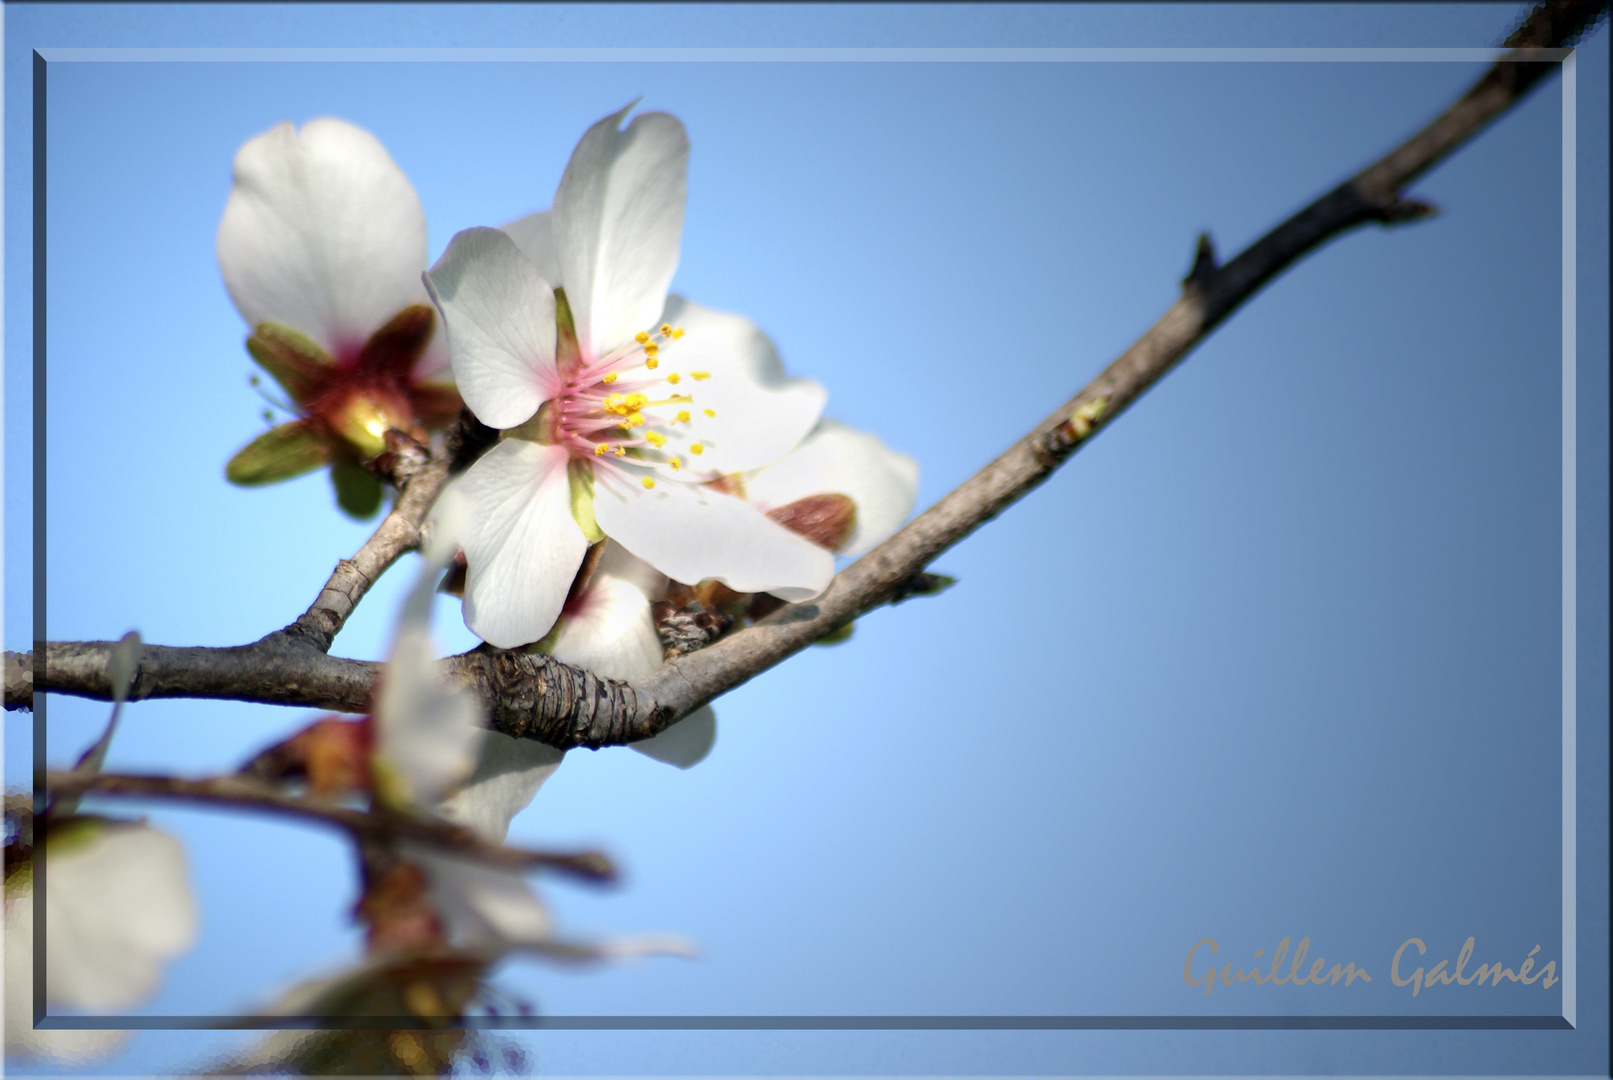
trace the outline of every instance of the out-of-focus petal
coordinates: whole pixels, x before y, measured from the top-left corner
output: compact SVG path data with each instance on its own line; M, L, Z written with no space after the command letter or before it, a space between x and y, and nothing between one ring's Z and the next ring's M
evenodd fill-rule
M555 195L551 219L555 249L583 356L592 360L631 340L635 333L655 326L678 261L684 215L689 144L682 123L667 113L639 114L624 130L618 127L631 106L592 125L574 150Z
M618 544L609 541L583 593L569 606L551 654L558 660L612 679L632 680L662 667L663 647L650 614L650 605L665 594L667 579L651 565L631 555Z
M732 473L755 469L779 459L800 443L818 420L828 395L822 386L812 380L786 377L780 357L769 338L747 319L701 307L675 295L668 298L662 319L687 333L666 347L660 358L664 368L677 371L684 379L677 388L692 396L687 439L701 443L705 453L685 460L704 473Z
M46 1057L69 1063L82 1064L107 1056L127 1039L128 1032L118 1031L34 1029L33 1024L33 898L30 884L14 891L8 888L4 906L5 1030L4 1057L12 1065L26 1058Z
M512 428L532 417L540 404L558 394L561 384L555 362L555 302L552 286L504 233L491 228L474 228L457 233L438 262L424 275L427 287L443 318L455 382L464 401L481 422L497 428Z
M428 258L425 216L413 187L374 135L344 121L329 118L312 120L299 131L286 122L242 145L234 161L234 183L217 236L217 254L227 290L249 326L279 322L308 334L334 356L354 350L400 309L426 299L419 278Z
M446 817L472 829L492 843L503 843L513 817L530 804L543 783L556 771L565 752L534 740L513 738L498 732L489 732L482 747L481 758L474 773L458 792L441 804L440 811Z
M708 704L693 712L652 738L628 744L631 748L656 760L684 769L690 768L707 758L714 745L717 733L715 712Z
M836 553L856 558L894 534L911 512L917 495L919 472L916 460L891 450L874 435L858 431L826 417L796 449L774 464L747 474L743 480L747 500L765 512L813 495L836 493L850 496L857 505L854 527Z
M477 460L454 486L469 508L461 542L466 555L465 619L472 632L499 648L512 648L542 639L554 625L588 543L572 514L565 449L511 438L502 441Z
M834 572L833 555L774 522L742 500L700 486L671 482L660 482L651 490L613 476L609 482L596 481L594 511L601 529L625 548L674 580L690 583L713 578L740 592L769 592L788 600L811 599L826 588Z
M188 882L184 852L177 839L140 824L88 819L70 823L46 839L46 991L48 1004L102 1011L132 1007L154 992L160 982L161 964L188 948L195 936L197 913Z
M427 871L432 902L444 921L451 943L462 948L496 948L500 945L550 941L552 927L548 913L519 872L418 849L409 856Z
M550 211L545 210L534 213L502 226L500 230L510 237L519 249L536 267L545 280L558 287L564 285L554 238Z
M437 661L429 630L407 629L400 634L385 673L376 707L377 735L376 755L383 768L378 779L389 800L424 805L438 801L450 788L473 772L485 733L483 705L470 691L450 688L439 681ZM392 793L384 790L391 781L400 781L403 789Z

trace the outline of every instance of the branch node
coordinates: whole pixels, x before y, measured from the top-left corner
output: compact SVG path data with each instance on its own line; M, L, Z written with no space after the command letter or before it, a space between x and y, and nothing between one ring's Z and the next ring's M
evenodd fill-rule
M1370 204L1370 215L1372 219L1386 226L1404 224L1439 215L1439 208L1434 204L1415 199L1398 196L1393 196L1388 198L1374 201Z
M1193 264L1188 274L1181 282L1184 291L1204 291L1209 281L1219 269L1218 259L1212 239L1206 231L1198 235Z

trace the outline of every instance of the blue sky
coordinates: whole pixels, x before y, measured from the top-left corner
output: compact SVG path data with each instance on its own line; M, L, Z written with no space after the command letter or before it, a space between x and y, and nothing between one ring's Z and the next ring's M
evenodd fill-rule
M1056 477L933 565L961 580L946 596L870 614L845 646L811 650L720 700L718 749L687 774L622 750L574 753L511 832L523 843L604 845L629 872L615 893L547 889L566 927L601 934L673 930L699 941L702 957L579 974L511 964L501 981L551 1014L1559 1014L1562 998L1537 986L1410 994L1388 978L1394 948L1414 935L1445 959L1471 934L1483 959L1561 958L1562 95L1556 79L1414 187L1443 213L1408 229L1358 231L1312 255L1258 296ZM690 201L675 291L752 319L775 339L789 369L829 387L829 412L920 460L922 507L950 490L1082 385L1170 305L1201 230L1228 255L1417 128L1475 79L1479 63L58 62L49 65L45 616L51 639L115 638L131 627L161 644L240 644L291 620L369 529L338 516L322 476L248 492L224 484L222 463L261 426L239 319L220 283L212 245L236 147L280 121L337 115L374 131L421 192L436 257L455 231L544 208L580 132L630 100L677 114L691 134ZM1512 6L489 8L62 7L6 8L6 645L31 639L29 49L99 46L1487 46L1505 34ZM1606 926L1600 903L1580 903L1577 1033L546 1033L525 1039L548 1071L1596 1071L1606 1065ZM152 1015L235 1010L353 954L351 861L336 838L262 820L149 809L187 843L204 912L198 947L171 967ZM1599 31L1578 58L1580 895L1606 896L1606 569L1606 39ZM302 712L218 702L149 702L130 708L108 768L195 774L222 770L309 718ZM1240 967L1287 936L1374 975L1351 988L1234 987L1208 998L1182 981L1184 954L1206 936ZM334 652L381 657L412 557L367 597ZM171 1069L231 1040L151 1032L106 1070ZM47 757L69 761L105 722L102 704L51 698ZM8 713L6 784L27 783L30 718ZM445 652L475 644L447 598L436 615Z

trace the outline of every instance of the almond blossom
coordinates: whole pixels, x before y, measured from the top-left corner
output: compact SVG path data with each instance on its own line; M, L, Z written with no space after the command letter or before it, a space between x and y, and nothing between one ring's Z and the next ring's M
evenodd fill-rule
M833 557L747 505L707 486L708 481L771 463L792 449L816 423L826 395L808 380L788 379L769 341L745 319L701 309L666 293L678 260L686 192L687 139L681 122L663 113L643 113L622 129L626 108L593 125L575 148L540 230L553 246L527 255L506 232L482 228L459 233L425 279L444 321L455 379L471 411L505 435L456 484L474 509L463 542L467 564L464 613L470 629L495 646L509 648L540 640L551 630L589 545L607 536L660 572L682 582L714 578L739 591L769 591L793 600L819 594L833 574Z
M229 295L252 330L247 351L282 387L297 418L265 433L231 459L225 475L239 485L278 481L330 463L340 505L354 516L369 516L380 504L380 483L360 466L386 449L386 433L393 428L420 439L458 414L461 402L448 380L446 352L435 332L435 315L419 279L428 259L425 216L413 187L375 136L342 120L324 118L307 122L300 132L287 122L245 143L235 157L233 186L217 234L217 256Z

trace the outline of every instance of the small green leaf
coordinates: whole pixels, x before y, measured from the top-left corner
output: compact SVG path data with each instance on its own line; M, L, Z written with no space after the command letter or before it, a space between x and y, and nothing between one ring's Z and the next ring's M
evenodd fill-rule
M331 477L338 504L345 513L358 520L365 520L374 516L381 506L382 498L382 486L379 480L360 465L346 461L339 461L332 464Z
M260 436L237 453L226 465L226 477L232 483L243 486L255 486L281 481L310 471L329 461L329 447L300 419L277 426Z
M592 467L588 462L568 462L568 477L570 484L571 508L574 518L590 544L604 540L605 535L597 522L594 512L594 476Z
M249 354L297 401L305 401L326 377L326 370L333 365L333 360L317 343L294 329L278 324L266 322L258 326L246 343Z

